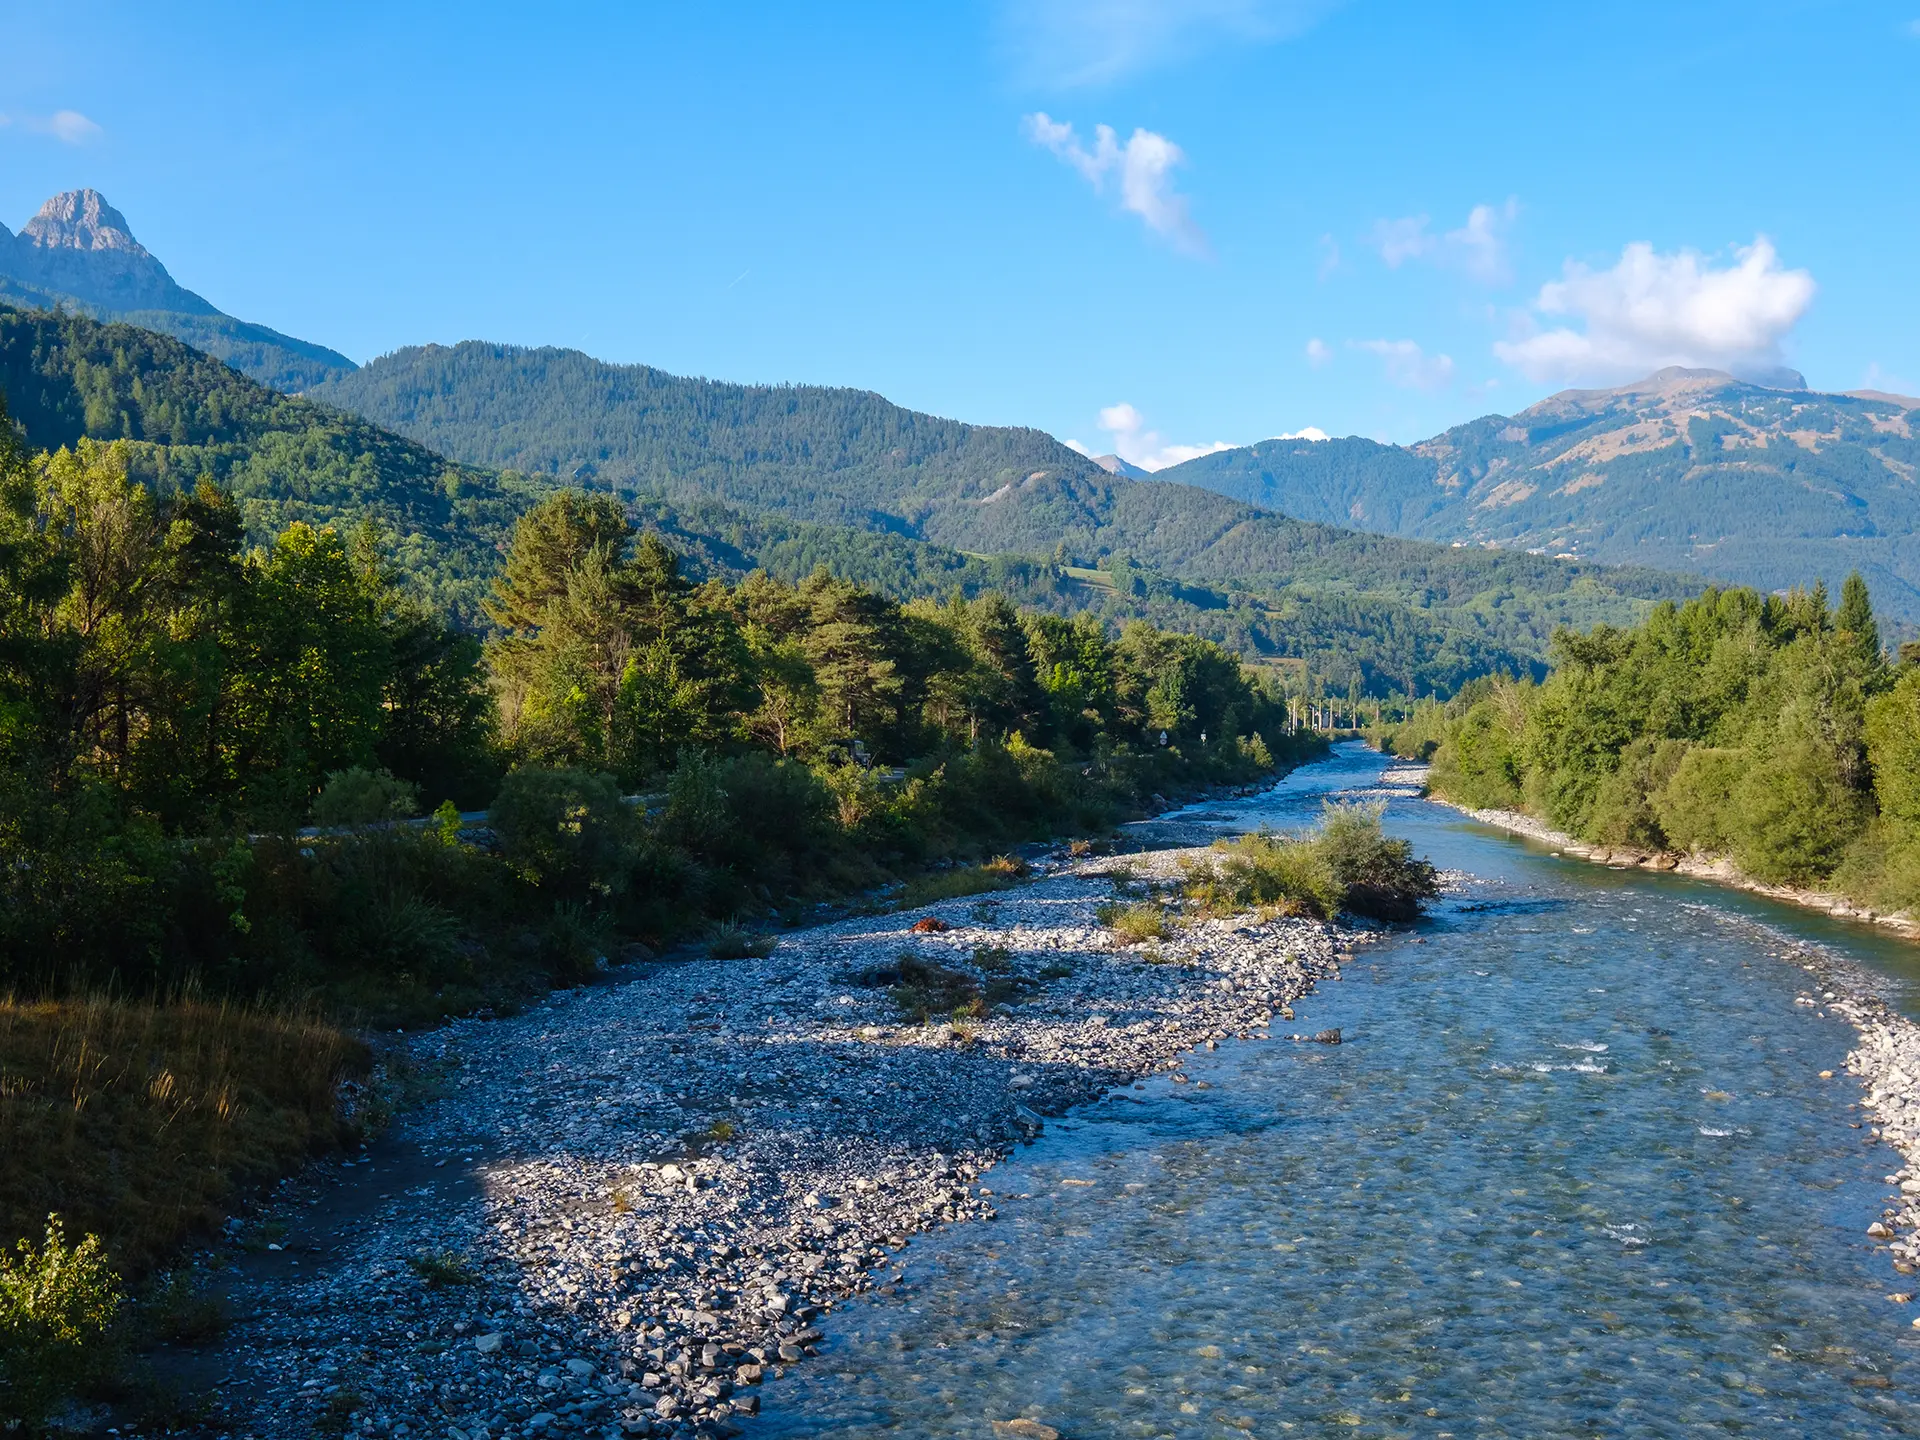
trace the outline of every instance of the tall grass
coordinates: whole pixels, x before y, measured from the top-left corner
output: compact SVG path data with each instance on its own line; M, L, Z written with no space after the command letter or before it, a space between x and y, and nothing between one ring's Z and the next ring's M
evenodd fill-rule
M1439 893L1435 867L1413 855L1410 842L1388 838L1381 827L1381 805L1327 805L1317 830L1300 836L1266 831L1214 844L1215 858L1189 868L1187 896L1217 915L1264 908L1280 914L1330 919L1342 911L1395 921L1416 919L1424 902Z
M291 1170L308 1156L345 1138L336 1102L340 1080L368 1068L366 1048L330 1025L300 1014L182 1000L154 1004L95 996L68 1000L0 1000L0 1246L40 1232L50 1213L60 1212L75 1233L99 1235L115 1267L136 1272L157 1263L187 1235L214 1227L237 1192Z

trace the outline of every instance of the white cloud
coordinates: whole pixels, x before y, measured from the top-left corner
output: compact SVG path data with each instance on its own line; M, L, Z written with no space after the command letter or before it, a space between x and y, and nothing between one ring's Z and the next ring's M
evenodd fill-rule
M102 127L85 115L73 110L61 110L48 117L43 126L45 132L66 143L76 145L86 143L102 134Z
M1518 201L1510 197L1502 207L1480 204L1473 207L1463 227L1447 233L1445 240L1449 253L1464 271L1475 278L1489 284L1502 283L1511 278L1507 254L1505 231L1518 214Z
M1024 125L1030 138L1079 171L1098 192L1105 193L1109 180L1117 179L1121 208L1139 216L1152 231L1165 237L1186 254L1206 254L1206 237L1189 217L1187 197L1174 190L1172 171L1185 160L1181 149L1163 135L1138 128L1122 147L1112 126L1096 125L1092 149L1085 147L1071 124L1056 122L1042 111L1025 117Z
M1463 226L1436 236L1430 229L1431 217L1425 214L1377 221L1369 237L1389 268L1396 269L1413 260L1427 260L1462 271L1481 283L1498 284L1510 278L1505 233L1518 213L1518 201L1510 197L1503 205L1478 204L1471 209Z
M1420 258L1431 253L1436 242L1427 229L1431 218L1424 215L1376 222L1372 234L1373 242L1389 268L1397 269L1409 260Z
M1205 455L1235 448L1229 442L1218 441L1203 445L1167 444L1158 432L1147 428L1145 416L1130 403L1123 402L1102 409L1099 414L1099 426L1109 434L1112 452L1129 463L1149 471L1154 471ZM1086 455L1087 449L1070 441L1069 445Z
M1354 348L1381 356L1387 380L1402 387L1431 391L1443 388L1452 381L1456 363L1445 353L1428 356L1419 344L1410 339L1373 339L1347 342Z
M1749 246L1735 249L1733 264L1719 268L1692 249L1662 256L1644 241L1628 244L1614 267L1598 272L1569 259L1560 280L1543 285L1531 308L1542 315L1576 317L1585 330L1563 326L1543 331L1529 318L1533 332L1495 345L1496 355L1537 381L1580 378L1633 378L1669 365L1748 370L1779 365L1782 340L1809 308L1817 286L1808 270L1783 270L1772 242L1761 235Z
M1305 347L1305 355L1310 365L1317 370L1331 361L1333 351L1320 337L1314 337L1309 339Z
M1317 427L1307 426L1299 430L1282 434L1273 438L1279 440L1304 440L1312 442L1326 441L1330 438L1329 434Z
M1150 68L1182 61L1220 42L1268 42L1300 34L1337 5L1338 0L1001 0L1001 28L1004 45L1028 83L1067 87L1107 83Z
M49 115L8 115L0 112L0 128L16 124L33 133L50 136L70 145L83 145L105 133L100 125L85 115L75 110L64 109Z

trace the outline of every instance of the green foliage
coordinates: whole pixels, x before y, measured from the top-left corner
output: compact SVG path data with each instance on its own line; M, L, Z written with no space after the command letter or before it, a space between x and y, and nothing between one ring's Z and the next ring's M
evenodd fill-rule
M76 1245L68 1245L60 1217L48 1216L44 1242L37 1247L23 1238L14 1256L0 1255L0 1422L37 1426L56 1403L102 1375L109 1329L124 1299L119 1280L108 1266L100 1239L90 1234Z
M1417 918L1423 904L1439 893L1435 868L1414 856L1410 842L1388 838L1381 827L1381 805L1328 805L1316 831L1292 837L1265 831L1214 844L1215 858L1190 867L1185 888L1189 897L1214 914L1260 909L1330 919L1343 910L1384 920L1409 921Z
M370 770L356 766L329 775L312 805L313 823L323 827L355 826L407 818L419 813L419 787L400 780L384 770Z
M1096 922L1112 930L1117 938L1127 944L1140 944L1165 938L1172 933L1164 906L1149 902L1102 904L1096 908Z
M623 803L618 785L611 776L582 769L527 766L508 774L488 816L509 866L529 882L554 894L577 899L623 887L637 836L633 811Z
M1681 607L1661 606L1636 630L1564 634L1556 640L1556 671L1539 687L1493 684L1463 692L1440 713L1435 790L1466 805L1523 807L1585 840L1647 851L1674 850L1728 856L1755 879L1799 885L1838 883L1881 907L1920 899L1906 878L1920 867L1907 856L1919 844L1920 672L1886 665L1866 588L1855 574L1845 582L1838 611L1830 608L1824 586L1767 597L1743 590L1711 591Z

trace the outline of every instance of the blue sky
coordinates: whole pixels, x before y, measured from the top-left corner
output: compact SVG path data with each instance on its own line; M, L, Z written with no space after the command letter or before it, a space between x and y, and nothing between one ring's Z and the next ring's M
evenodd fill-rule
M1920 292L1914 281L1920 4L1446 5L1290 0L1037 0L932 6L871 5L165 6L66 1L0 6L0 220L16 230L51 192L97 186L179 280L230 312L365 358L408 343L476 338L576 346L606 358L731 379L849 384L969 421L1027 424L1147 462L1307 428L1409 441L1488 411L1511 412L1570 383L1607 383L1676 359L1746 369L1793 365L1816 387L1920 390Z

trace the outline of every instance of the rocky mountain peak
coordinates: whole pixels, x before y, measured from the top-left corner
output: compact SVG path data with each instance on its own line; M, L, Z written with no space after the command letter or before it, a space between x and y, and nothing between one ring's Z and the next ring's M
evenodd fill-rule
M89 187L60 193L46 201L36 215L23 227L19 238L42 248L121 252L133 258L152 259L148 252L135 240L125 219L99 192Z

